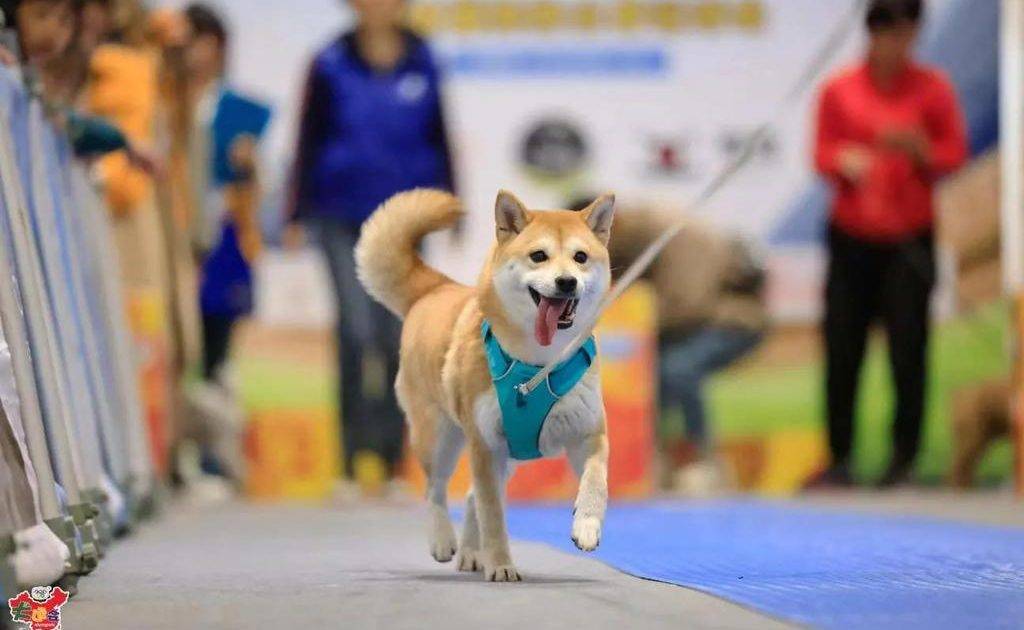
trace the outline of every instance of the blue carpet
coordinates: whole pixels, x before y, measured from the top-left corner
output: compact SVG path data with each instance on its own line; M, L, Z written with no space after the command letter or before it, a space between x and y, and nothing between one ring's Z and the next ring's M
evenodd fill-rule
M753 501L749 502L615 504L609 508L602 544L594 555L610 566L639 577L697 589L778 618L822 628L926 628L930 630L980 628L1024 628L1024 531L953 523L936 520L830 512ZM545 543L579 554L570 540L571 514L567 507L513 505L507 516L512 537Z

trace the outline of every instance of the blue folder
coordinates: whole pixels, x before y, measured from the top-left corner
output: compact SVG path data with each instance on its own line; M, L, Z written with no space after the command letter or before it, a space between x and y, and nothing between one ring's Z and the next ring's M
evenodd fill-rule
M233 143L242 135L251 135L257 138L261 137L269 123L271 116L271 108L251 98L240 94L230 89L223 89L212 125L213 158L213 182L218 185L233 183L239 179L239 175L232 166L230 158L230 150Z

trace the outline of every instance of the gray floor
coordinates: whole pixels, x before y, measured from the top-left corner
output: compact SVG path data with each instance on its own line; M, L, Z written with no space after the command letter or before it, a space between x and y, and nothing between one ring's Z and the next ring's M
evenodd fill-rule
M966 493L940 489L910 489L885 492L822 493L801 498L794 503L829 509L850 510L883 514L924 516L980 524L1024 528L1024 497L1015 496L1009 489L1005 490Z
M428 556L420 507L373 507L338 509L233 505L199 511L185 510L165 518L114 547L95 574L81 580L79 594L64 610L64 627L73 630L232 628L260 630L303 628L445 628L514 628L518 630L628 628L782 628L781 624L721 600L686 589L628 577L580 554L564 554L536 544L513 544L513 554L526 581L519 584L487 584L476 574L457 573L451 564L439 565Z
M232 504L211 509L179 508L115 547L94 575L82 580L79 594L65 610L65 627L71 630L218 628L276 629L281 628L514 628L521 630L556 628L774 628L782 624L708 595L629 577L579 554L564 554L540 545L516 543L512 550L526 581L520 584L486 584L476 575L455 573L451 565L439 565L427 556L422 508L416 505L325 508ZM933 516L958 520L1024 527L1024 505L1008 493L962 494L914 491L879 494L817 495L794 502L821 508Z

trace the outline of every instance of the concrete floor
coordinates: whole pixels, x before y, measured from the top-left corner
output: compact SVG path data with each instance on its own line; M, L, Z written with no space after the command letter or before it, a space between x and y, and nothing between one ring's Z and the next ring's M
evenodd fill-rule
M924 516L978 524L1024 528L1024 497L1017 497L1009 490L977 492L958 492L942 489L908 489L885 492L866 491L812 494L796 499L793 503L828 509L886 514Z
M529 630L576 628L783 628L782 624L713 597L685 589L630 577L578 554L564 554L536 544L513 543L513 554L526 581L518 584L485 584L479 574L456 573L452 564L440 565L427 552L424 511L418 506L370 507L338 509L233 504L205 510L186 510L170 514L114 547L96 572L79 583L80 592L64 611L64 627L73 630L219 628L258 630L313 628L461 629L498 628Z
M438 565L427 554L423 513L421 505L372 505L344 508L245 505L237 503L202 509L180 507L116 546L94 575L82 580L79 594L64 611L64 627L75 630L218 628L274 629L281 628L511 628L531 630L550 628L782 628L783 624L716 598L692 590L632 578L579 554L565 554L537 544L513 543L513 553L526 581L520 584L487 584L476 574L457 574L451 565ZM905 493L821 495L796 500L800 504L835 509L935 516L960 520L1024 527L1024 506L1007 494L957 495L914 491Z

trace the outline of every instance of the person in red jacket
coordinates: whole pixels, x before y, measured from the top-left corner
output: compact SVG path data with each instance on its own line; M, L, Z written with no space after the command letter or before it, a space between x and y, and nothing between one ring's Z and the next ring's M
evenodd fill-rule
M839 72L825 84L819 100L814 161L835 192L828 233L829 258L825 296L826 397L831 466L808 481L808 486L851 486L850 459L859 376L869 327L878 318L885 325L896 392L892 462L878 485L885 487L909 481L918 448L924 411L930 299L935 279L933 189L938 179L960 167L968 154L963 119L952 85L940 71L914 61L912 54L923 12L922 0L874 0L867 11L868 49L865 61Z

